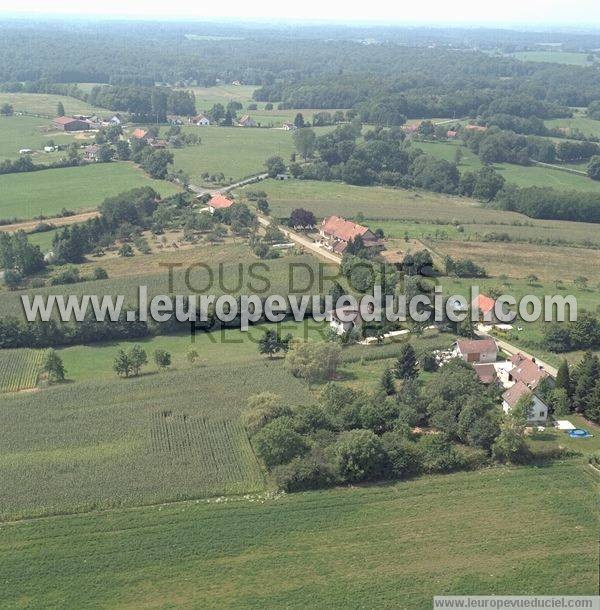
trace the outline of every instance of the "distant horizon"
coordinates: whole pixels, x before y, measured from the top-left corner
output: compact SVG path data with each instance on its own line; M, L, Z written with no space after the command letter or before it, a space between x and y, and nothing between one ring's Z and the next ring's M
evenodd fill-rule
M435 0L415 5L389 7L383 0L373 0L367 10L351 7L338 0L323 1L307 0L300 6L294 5L279 6L274 0L259 0L251 5L234 1L228 5L228 14L224 15L222 6L202 6L186 0L167 8L164 4L149 0L108 0L88 11L73 0L63 0L51 5L41 0L21 0L18 8L4 0L0 0L0 20L25 19L48 20L88 20L161 22L178 23L223 23L255 25L282 25L309 26L326 25L380 27L427 27L453 29L464 28L533 29L576 29L589 32L600 30L600 4L593 0L578 0L572 3L565 0L530 0L526 3L515 0L507 0L501 5L482 5L476 0L456 0L452 4Z

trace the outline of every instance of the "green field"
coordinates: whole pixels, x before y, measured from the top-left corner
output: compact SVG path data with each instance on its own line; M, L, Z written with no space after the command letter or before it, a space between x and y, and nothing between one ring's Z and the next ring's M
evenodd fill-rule
M190 131L201 137L201 144L180 149L173 149L175 170L183 170L194 184L202 184L207 182L200 176L205 172L213 174L222 172L225 176L225 182L229 184L251 175L263 172L265 168L264 162L273 155L279 155L287 161L294 150L294 146L291 133L280 130L272 130L252 128L227 128L211 126L207 127L185 127L183 131Z
M260 360L256 352L255 361L244 365L222 364L158 373L150 371L136 379L100 379L74 384L68 383L43 390L43 394L11 394L3 397L0 412L0 477L3 482L1 513L3 518L70 512L123 505L138 505L191 498L261 491L266 486L262 473L238 418L249 396L264 391L271 391L286 396L290 405L308 401L306 385L285 372L281 361Z
M27 116L13 116L11 117L0 117L0 160L18 158L20 149L29 148L36 151L42 149L48 140L53 140L56 145L68 144L75 141L73 135L55 131L49 130L49 121L46 119ZM32 155L34 162L39 163L47 162L51 155L43 152L37 152Z
M151 186L163 195L169 195L179 191L172 183L150 179L142 170L129 163L114 162L106 164L93 164L85 166L46 170L0 176L0 218L12 218L27 219L42 215L49 216L58 214L63 208L76 211L96 208L106 198L130 189L145 186Z
M8 93L0 92L0 105L7 103L12 105L16 113L21 112L51 117L55 117L58 103L62 102L67 116L78 114L86 115L99 114L102 116L110 114L110 110L93 106L83 101L70 97L60 95L44 94L20 93Z
M215 104L220 103L225 106L231 101L236 101L242 103L245 108L247 104L253 102L252 95L254 91L257 87L250 85L237 85L226 84L209 87L188 87L183 89L194 92L197 110L202 111L208 111Z
M251 185L235 191L241 196L248 190L264 190L267 194L272 216L286 219L294 208L302 207L311 210L320 219L332 214L336 214L355 219L361 215L365 223L374 228L381 227L391 236L403 238L406 231L412 236L420 238L426 234L454 238L460 235L480 238L487 233L498 232L507 232L515 239L532 239L565 240L569 242L589 245L600 243L597 224L533 219L518 213L490 209L471 199L440 194L424 191L378 187L359 187L336 182L293 180L281 181L265 180L259 186ZM456 230L457 225L463 226L464 232L460 233Z
M523 187L538 186L569 190L579 190L600 193L600 182L591 180L587 176L579 175L548 167L532 166L524 166L507 163L496 163L492 166L504 177L507 182ZM453 161L455 152L459 145L455 143L437 142L414 142L413 147L420 148L426 152L449 161ZM479 169L482 165L478 157L469 151L466 147L462 147L464 155L459 166L460 171Z
M574 117L570 118L554 119L546 120L545 123L548 127L555 127L567 129L574 129L578 130L588 137L593 136L600 137L600 121L588 117L582 112L576 112Z
M290 495L274 499L259 498L218 503L192 502L12 523L2 526L3 552L0 556L0 571L3 575L0 603L3 607L172 607L306 607L353 608L431 608L434 594L521 594L594 595L597 591L596 480L578 461L568 460L543 467L502 468L440 476L431 476L393 485L362 487Z
M59 350L59 354L63 360L68 379L76 382L103 378L114 379L113 362L118 348L128 349L135 344L141 345L149 355L150 362L143 370L149 373L158 373L158 368L152 360L153 350L164 349L172 355L172 370L188 369L191 375L200 375L209 374L213 367L239 366L263 360L258 356L257 343L262 336L266 327L274 328L273 324L251 326L246 333L236 329L228 329L211 333L198 333L194 339L188 334L160 336L139 340L67 347ZM297 323L293 321L282 322L278 327L282 335L289 333L298 338L323 339L326 324L307 319L305 323ZM186 354L192 348L199 352L198 360L192 364L187 361Z
M541 62L548 62L571 65L584 66L588 66L592 64L588 60L588 54L584 53L559 51L523 51L511 54L510 56L522 61Z
M0 393L13 392L34 388L37 384L42 358L43 352L39 350L25 349L11 349L7 350L0 350Z

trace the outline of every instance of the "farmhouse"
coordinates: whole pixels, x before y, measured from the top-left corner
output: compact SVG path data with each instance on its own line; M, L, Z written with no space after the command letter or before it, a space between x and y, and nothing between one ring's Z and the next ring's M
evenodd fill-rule
M211 214L215 212L215 210L226 209L233 205L234 201L228 198L222 194L217 192L213 194L211 198L207 204L209 210Z
M166 140L163 139L147 138L148 145L152 148L157 149L163 149L167 148L167 144Z
M140 128L136 128L133 132L131 137L140 140L147 139L148 135L148 131L144 130Z
M329 249L341 254L347 247L349 242L359 237L361 237L366 247L372 247L380 244L373 232L368 228L352 222L338 216L329 216L322 221L319 233L322 238L323 245Z
M542 380L549 377L548 372L533 359L528 358L519 352L511 357L510 360L514 367L508 372L508 382L516 384L521 383L532 390L536 388Z
M122 124L123 123L123 119L122 118L119 114L116 114L111 117L107 121L110 125L114 125L118 126Z
M495 299L479 293L473 300L471 304L472 311L479 311L479 319L486 322L495 322L497 321L494 310L496 303Z
M91 125L89 121L81 119L70 117L64 117L57 117L53 122L53 127L60 130L65 131L81 131L90 129Z
M456 355L469 363L492 363L496 360L498 352L496 342L491 339L471 339L458 340L455 345Z
M189 119L190 124L192 124L198 126L209 126L210 124L210 120L202 113L198 115Z
M453 130L448 130L446 133L446 137L449 139L453 139L457 137L458 133L457 131Z
M356 308L350 307L341 307L328 312L327 318L330 326L339 336L354 329L361 321L360 311Z
M241 127L257 127L257 122L248 115L244 115L238 120L237 125Z
M533 405L527 417L527 423L533 425L543 425L546 423L548 414L548 407L541 398L534 393L527 385L519 381L503 393L503 411L507 414L514 408L521 399L527 396L531 396L533 401Z
M282 126L282 129L288 131L292 131L296 129L297 129L296 125L292 124L294 123L284 122Z
M101 148L97 145L94 144L84 147L84 160L90 162L94 162L98 160L98 153Z

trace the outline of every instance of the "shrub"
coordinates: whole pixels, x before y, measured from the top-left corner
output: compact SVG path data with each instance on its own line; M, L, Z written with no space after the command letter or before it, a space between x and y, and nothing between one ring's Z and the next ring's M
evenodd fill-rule
M446 437L440 434L424 435L419 441L418 446L421 456L421 466L423 470L428 473L443 472L449 472L459 469L464 466L464 460L452 444Z
M266 392L249 397L248 402L248 409L243 415L243 420L246 428L250 436L254 435L270 422L280 417L286 416L291 417L293 413L291 408L283 404L280 396L267 392Z
M420 467L420 454L417 444L408 437L403 431L394 431L384 433L381 439L387 458L387 476L393 478L404 478L418 472Z
M322 488L330 486L334 483L335 477L332 468L323 455L321 451L313 451L308 456L294 458L290 463L276 467L273 472L276 483L282 489L287 492L291 492Z
M386 455L380 438L371 431L360 430L352 430L342 433L333 448L334 461L340 479L345 482L357 482L379 478L383 476L385 467Z
M275 466L287 463L293 458L302 455L308 447L304 438L294 430L293 421L290 417L280 417L266 425L259 432L253 436L253 443L257 454L264 462L266 466L270 469Z

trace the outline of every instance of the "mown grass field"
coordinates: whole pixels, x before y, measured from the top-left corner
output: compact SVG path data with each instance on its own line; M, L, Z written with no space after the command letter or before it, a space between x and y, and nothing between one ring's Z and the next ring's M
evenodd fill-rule
M46 170L0 176L0 218L10 218L27 219L42 215L49 216L58 214L63 208L76 211L95 208L106 198L137 187L150 186L163 195L172 195L180 189L171 183L152 179L131 163L114 162L106 164L93 164L85 166Z
M64 105L65 113L68 116L75 114L99 114L102 116L110 114L110 110L93 106L83 101L66 96L47 94L17 93L10 93L0 92L0 105L7 103L11 104L16 112L24 112L32 114L38 114L44 116L55 117L59 101Z
M61 132L48 130L49 124L48 119L26 116L13 116L9 117L0 117L0 160L19 158L19 149L28 148L38 151L51 139L56 145L68 144L74 141L74 136ZM34 162L42 164L48 162L52 155L41 152L32 155Z
M277 499L243 500L220 503L191 502L4 524L2 528L3 551L0 562L3 579L0 602L3 607L35 606L161 607L171 605L209 608L236 607L304 607L310 599L310 606L355 608L372 607L430 609L434 594L524 594L592 595L597 592L596 482L578 461L570 460L543 467L500 468L441 476L432 476L393 485L351 488L291 495Z
M507 182L523 187L537 186L542 187L551 187L566 190L579 190L600 193L600 182L591 180L585 176L547 167L535 166L523 166L507 163L496 163L492 166L504 177ZM446 160L453 162L456 149L461 146L457 143L445 142L414 142L413 146L421 149L428 153ZM462 145L463 157L459 166L460 172L476 170L482 166L480 159Z
M560 51L522 51L511 54L510 56L522 61L541 62L548 62L571 65L584 66L592 65L588 60L588 54L584 53Z
M203 173L217 174L222 172L225 176L225 182L230 184L248 176L265 171L265 162L270 156L278 155L288 162L291 153L295 150L291 133L280 130L273 130L253 128L223 127L198 127L190 126L183 129L199 135L202 144L173 150L175 170L183 170L194 184L212 184L201 177Z
M575 113L573 118L554 119L546 120L545 123L548 127L557 127L571 129L577 129L587 136L600 136L600 121L589 118L582 112L580 111Z
M211 364L193 369L151 373L128 379L98 379L74 384L66 383L32 394L6 394L0 412L0 475L2 482L1 518L70 512L122 505L131 506L183 499L260 491L265 488L263 474L250 447L239 417L250 395L268 391L284 395L290 404L299 404L309 399L305 384L285 372L281 362L258 359L245 364Z
M35 388L38 380L43 353L41 350L25 349L10 349L8 350L0 350L0 393L9 392L15 392L27 389Z
M276 324L259 324L244 331L237 329L226 329L209 333L199 333L192 337L190 333L164 336L156 336L151 338L101 344L71 346L58 350L67 372L67 378L71 381L81 381L99 379L114 379L113 362L118 349L128 349L133 345L138 344L146 350L149 358L149 364L143 368L145 372L154 374L159 371L151 357L156 349L168 350L172 357L171 370L188 370L190 375L201 375L210 374L214 367L240 366L261 361L267 363L266 357L259 356L257 345L266 328L278 329L283 337L288 333L300 339L323 340L327 324L308 319L300 324L292 320ZM189 363L186 356L190 348L198 352L198 359L193 363Z

